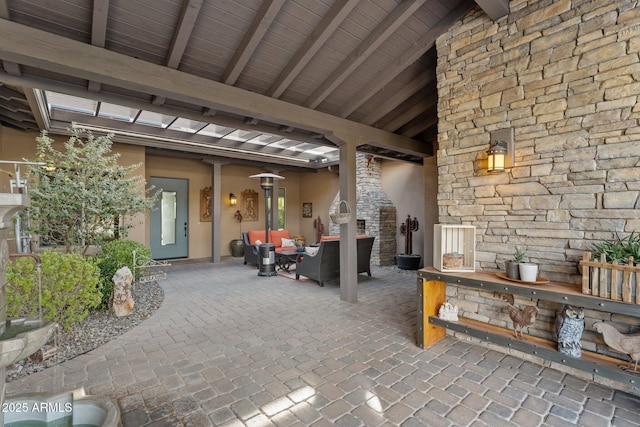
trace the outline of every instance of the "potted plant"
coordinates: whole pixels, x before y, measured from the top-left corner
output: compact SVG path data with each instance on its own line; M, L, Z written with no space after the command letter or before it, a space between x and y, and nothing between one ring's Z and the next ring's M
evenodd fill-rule
M520 279L525 282L536 282L538 275L538 265L530 262L523 262L518 265L519 269Z
M617 231L612 239L592 244L589 252L585 252L578 266L579 270L582 275L582 293L607 298L621 300L625 302L636 302L638 290L633 284L633 276L637 278L640 273L640 235L634 231L629 235L621 238Z
M244 254L244 244L242 238L231 240L230 245L229 244L232 257L242 257ZM234 219L239 223L240 231L240 237L242 234L241 229L241 225L243 217L240 211L238 209L234 215Z
M521 249L516 246L516 250L511 260L505 261L505 269L508 278L519 280L520 278L519 268L519 264L522 263L526 254L526 249Z
M421 260L421 254L412 254L412 232L418 230L418 221L414 216L413 220L409 214L407 218L400 228L401 233L405 236L405 253L396 255L396 263L399 268L405 270L416 270L419 268Z

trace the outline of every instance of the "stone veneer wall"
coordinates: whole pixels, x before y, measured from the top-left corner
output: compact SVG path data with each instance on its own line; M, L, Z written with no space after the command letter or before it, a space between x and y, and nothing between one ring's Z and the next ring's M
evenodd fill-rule
M502 271L504 260L511 257L516 247L527 247L530 260L540 265L542 276L559 281L578 283L577 263L584 250L599 240L640 230L640 106L637 99L640 94L640 11L635 1L533 0L512 0L510 14L494 22L478 8L437 39L438 65L438 202L440 223L472 224L477 227L477 269ZM488 294L451 287L447 294L471 317L497 324L510 324L505 303ZM491 131L512 127L515 137L515 166L505 173L491 174L486 173L486 157ZM608 352L598 334L589 330L595 320L614 320L623 331L638 331L639 320L602 312L589 313L582 345L588 349ZM530 333L550 338L557 306L538 301L542 316Z
M372 250L371 259L371 265L393 265L396 252L396 208L386 194L382 187L381 174L381 161L361 153L356 153L356 219L365 219L365 234L376 237ZM329 234L336 235L340 233L339 225L330 221ZM331 212L335 212L340 199L338 193L331 206Z

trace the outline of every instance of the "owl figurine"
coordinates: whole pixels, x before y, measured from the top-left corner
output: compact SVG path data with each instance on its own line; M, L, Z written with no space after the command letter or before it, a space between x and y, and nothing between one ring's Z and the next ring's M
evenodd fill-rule
M556 334L558 345L558 351L563 354L577 358L581 357L581 338L584 328L585 323L584 316L584 308L580 307L576 308L570 305L565 305L561 311L556 314Z

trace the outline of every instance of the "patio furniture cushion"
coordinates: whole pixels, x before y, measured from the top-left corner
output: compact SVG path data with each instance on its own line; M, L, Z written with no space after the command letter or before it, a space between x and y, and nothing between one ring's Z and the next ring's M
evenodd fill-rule
M269 230L269 241L275 244L276 248L284 246L282 244L282 238L290 239L290 234L288 229L283 229L285 230Z
M265 230L251 230L242 234L244 245L244 264L249 264L258 265L258 246L262 243L266 243L266 235ZM289 238L289 230L269 230L269 243L274 244L276 253L289 250L297 250L296 246L282 246L282 238Z

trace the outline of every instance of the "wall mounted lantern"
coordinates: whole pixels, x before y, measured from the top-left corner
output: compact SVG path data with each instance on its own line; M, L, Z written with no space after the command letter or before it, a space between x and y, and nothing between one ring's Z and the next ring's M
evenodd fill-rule
M487 171L490 173L497 173L504 172L505 170L514 166L514 132L513 128L507 128L490 132L490 146L487 152Z
M237 204L237 197L233 194L235 193L229 193L229 202L231 206L236 206Z
M504 141L496 141L498 140L492 142L491 146L487 152L488 158L487 171L491 173L504 172L505 170L505 160L507 153L507 143Z

